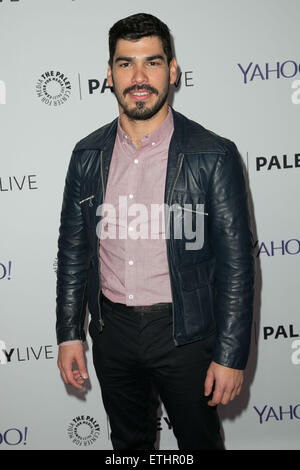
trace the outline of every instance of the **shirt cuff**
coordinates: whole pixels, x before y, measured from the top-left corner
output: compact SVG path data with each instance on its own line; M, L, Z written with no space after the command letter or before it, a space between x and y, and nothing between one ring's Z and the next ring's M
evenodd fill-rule
M82 341L80 340L69 340L71 341L66 341L59 344L59 346L62 346L76 344L82 344Z

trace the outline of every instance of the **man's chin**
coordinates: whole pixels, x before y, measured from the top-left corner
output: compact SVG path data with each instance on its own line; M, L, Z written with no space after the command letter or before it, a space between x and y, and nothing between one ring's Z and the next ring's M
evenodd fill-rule
M152 107L148 107L145 102L137 102L135 106L131 108L125 107L123 107L123 111L126 116L130 119L133 120L142 121L151 119L154 116L161 110L164 105L166 101L166 99Z
M144 106L139 108L138 104L136 107L132 108L123 107L123 112L129 119L134 120L147 120L151 118L155 113L156 115L156 110L154 109L148 108Z
M139 121L143 121L151 119L151 118L157 113L150 110L151 111L143 111L143 112L134 110L136 111L125 112L126 115L129 119Z

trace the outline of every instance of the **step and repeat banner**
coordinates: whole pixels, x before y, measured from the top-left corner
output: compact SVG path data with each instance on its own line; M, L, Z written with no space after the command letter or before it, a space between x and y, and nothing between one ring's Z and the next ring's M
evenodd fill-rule
M79 393L64 385L56 365L55 306L57 241L64 180L72 150L77 141L117 116L117 103L106 81L108 50L107 40L109 27L120 18L142 11L156 15L169 25L180 70L170 96L170 103L177 110L217 133L235 141L243 158L249 191L257 266L256 292L251 351L242 394L227 406L219 406L226 449L300 449L300 349L299 290L300 229L299 210L300 143L299 139L300 105L299 0L235 0L139 1L106 3L99 0L0 0L0 309L0 450L21 449L112 449L107 418L102 404L100 388L92 365L90 336L84 346L90 378L85 391ZM157 420L159 449L178 449L168 417L162 405Z

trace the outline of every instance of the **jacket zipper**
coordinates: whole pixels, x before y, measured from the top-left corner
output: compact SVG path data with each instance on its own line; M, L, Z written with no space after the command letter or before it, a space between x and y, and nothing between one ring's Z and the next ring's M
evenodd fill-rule
M167 230L169 230L170 216L170 204L173 194L174 190L179 174L181 170L184 154L180 152L177 166L177 170L171 187L169 193L167 200L167 203L169 208L168 215L168 219ZM172 327L173 331L173 339L175 346L179 346L175 338L175 331L174 310L174 302L172 290L172 284L170 283L171 287L172 303L172 313L173 323ZM170 264L169 255L167 251L167 257L169 269L169 274L170 272ZM170 239L171 241L171 236Z
M100 320L99 319L100 323L101 331L103 330L104 324L103 318L101 317L100 300L101 291L100 284L100 256L99 252L100 246L100 240L99 238L99 243L97 244L98 268L99 283L98 292L98 308ZM102 191L102 203L103 203L105 195L105 185L104 181L103 164L103 150L101 150L100 155L100 169L101 173Z
M80 311L81 315L80 316L80 323L79 338L82 342L83 339L81 333L81 321L83 316L85 319L86 313L86 308L83 312L83 307L84 301L87 285L87 281L86 281L84 286L84 290L82 298L81 306Z
M90 201L89 204L91 208L93 205L92 199L96 196L95 195L91 195L93 196L90 196L80 201L79 202L80 206L83 202L89 201L88 200Z
M192 209L186 208L179 205L181 204L178 204L178 206L176 208L191 212L199 214L208 215L208 213L206 212L197 211Z

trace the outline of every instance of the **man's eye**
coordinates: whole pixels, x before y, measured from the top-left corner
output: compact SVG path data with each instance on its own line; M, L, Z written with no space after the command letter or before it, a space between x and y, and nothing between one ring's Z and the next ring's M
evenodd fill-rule
M150 61L149 64L151 66L155 66L160 64L156 61Z
M126 68L131 64L128 62L124 63L122 63L121 62L120 67L125 68Z

